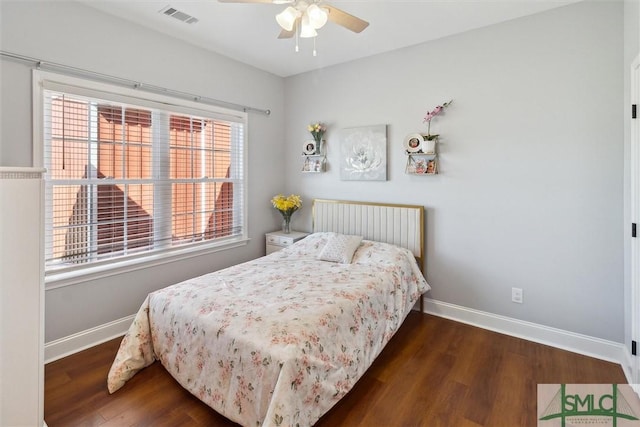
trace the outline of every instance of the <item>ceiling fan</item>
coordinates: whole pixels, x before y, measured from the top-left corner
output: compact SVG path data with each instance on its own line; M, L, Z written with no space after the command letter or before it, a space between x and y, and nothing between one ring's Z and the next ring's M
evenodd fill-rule
M278 37L282 39L291 38L296 34L296 51L298 51L297 36L304 38L312 38L317 36L317 30L323 27L328 20L354 32L359 33L365 29L370 23L330 5L321 0L218 0L219 2L230 3L258 3L281 4L290 4L282 12L276 15L276 20L282 29ZM316 56L315 45L315 38L313 55Z

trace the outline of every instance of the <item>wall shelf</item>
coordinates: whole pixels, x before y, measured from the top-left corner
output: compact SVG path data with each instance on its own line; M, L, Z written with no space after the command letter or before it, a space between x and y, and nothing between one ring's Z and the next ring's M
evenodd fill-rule
M303 159L302 172L305 173L320 173L325 172L326 168L326 156L323 154L311 154L307 155L302 155Z
M407 135L405 139L405 155L407 155L407 161L405 169L405 174L418 175L434 175L438 174L438 156L437 151L438 135L432 135L430 136L416 133Z
M434 175L438 174L438 161L436 153L406 153L407 157L407 162L405 170L405 173L413 175Z
M304 173L321 173L326 171L326 161L325 146L326 142L323 138L321 141L310 140L304 141L302 157L304 159L301 170Z

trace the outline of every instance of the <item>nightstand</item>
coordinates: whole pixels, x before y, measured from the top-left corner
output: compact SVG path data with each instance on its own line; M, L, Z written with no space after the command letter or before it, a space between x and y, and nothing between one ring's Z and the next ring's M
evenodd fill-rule
M280 231L273 231L275 232L266 233L265 237L266 241L266 254L269 254L287 247L309 235L309 233L304 232L292 231L287 234Z

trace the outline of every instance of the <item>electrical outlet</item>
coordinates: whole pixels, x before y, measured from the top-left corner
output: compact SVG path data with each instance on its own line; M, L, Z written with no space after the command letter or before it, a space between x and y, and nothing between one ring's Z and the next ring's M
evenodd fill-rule
M512 290L512 302L523 304L523 291L521 288L517 288L513 287Z

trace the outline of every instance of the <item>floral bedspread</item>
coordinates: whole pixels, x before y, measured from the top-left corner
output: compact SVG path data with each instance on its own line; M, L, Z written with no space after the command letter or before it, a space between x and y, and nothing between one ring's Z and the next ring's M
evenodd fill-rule
M142 305L122 343L108 376L108 388L112 394L141 369L158 360L184 388L226 417L245 426L311 426L353 387L397 330L421 294L429 289L411 252L393 245L363 241L350 265L315 260L330 233L316 233L289 247L265 257L185 281L149 294Z

